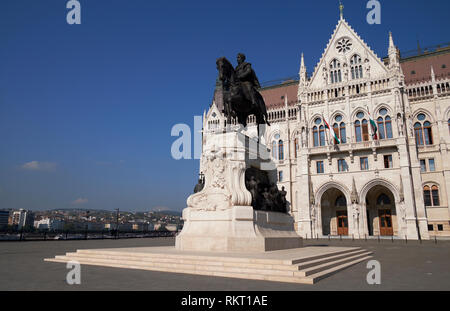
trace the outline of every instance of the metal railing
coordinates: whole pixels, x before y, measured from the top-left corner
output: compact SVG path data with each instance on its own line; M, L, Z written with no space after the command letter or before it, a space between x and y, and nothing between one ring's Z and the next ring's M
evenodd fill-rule
M159 231L155 230L149 231L138 231L134 230L132 231L110 230L56 230L52 231L44 230L35 231L19 230L0 230L0 242L13 241L33 241L78 240L105 239L115 239L138 238L148 238L171 237L175 237L179 231L171 231L165 230Z

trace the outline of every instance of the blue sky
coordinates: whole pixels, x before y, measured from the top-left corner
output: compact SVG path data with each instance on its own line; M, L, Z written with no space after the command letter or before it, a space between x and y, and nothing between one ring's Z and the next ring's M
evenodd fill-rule
M171 144L176 139L169 134L172 126L178 123L193 125L193 115L201 115L211 102L216 75L215 59L224 55L234 63L237 52L244 52L262 82L298 74L301 51L304 55L308 71L312 71L320 57L339 19L338 1L222 1L81 0L82 25L66 24L66 0L1 0L0 8L0 208L45 209L79 207L91 209L115 209L141 211L159 207L181 210L196 182L198 167L198 160L173 160L170 153ZM366 0L344 0L344 17L381 58L387 54L388 32L392 30L396 44L402 51L416 49L418 36L423 47L450 41L449 1L381 0L382 16L381 25L368 25L366 21Z

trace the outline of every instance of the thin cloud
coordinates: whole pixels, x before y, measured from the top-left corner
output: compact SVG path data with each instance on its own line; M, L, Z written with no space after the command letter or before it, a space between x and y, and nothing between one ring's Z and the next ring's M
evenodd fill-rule
M79 198L71 202L74 205L79 205L86 204L88 201L88 199L84 198Z
M158 212L165 211L171 210L167 207L163 206L156 206L158 207L154 207L149 210L151 211Z
M56 163L52 162L46 162L34 161L30 161L32 162L27 162L22 165L21 168L25 170L36 171L51 171L55 169L57 165Z

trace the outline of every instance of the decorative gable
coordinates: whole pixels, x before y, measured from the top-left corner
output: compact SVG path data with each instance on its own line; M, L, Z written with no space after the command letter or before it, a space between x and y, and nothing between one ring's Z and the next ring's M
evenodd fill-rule
M348 24L342 17L337 25L331 38L323 54L315 69L309 84L310 89L323 89L327 84L345 82L354 79L359 79L361 75L365 78L369 76L372 78L387 75L388 70L381 60L359 36ZM360 71L352 73L351 68L357 61L361 66Z

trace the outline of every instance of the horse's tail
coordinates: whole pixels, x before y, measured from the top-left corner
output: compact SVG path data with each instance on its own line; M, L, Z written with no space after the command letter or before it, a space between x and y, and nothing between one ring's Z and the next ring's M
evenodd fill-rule
M265 123L269 126L270 126L270 124L268 120L268 115L266 106L263 98L261 94L258 91L257 95L258 94L259 107L260 111L262 114L264 118Z
M265 121L268 126L271 126L268 120L267 112L264 116Z

